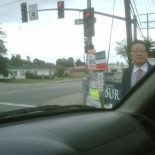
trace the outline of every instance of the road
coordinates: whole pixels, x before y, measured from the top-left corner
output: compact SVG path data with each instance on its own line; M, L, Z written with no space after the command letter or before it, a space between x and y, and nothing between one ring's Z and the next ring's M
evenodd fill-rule
M0 111L5 111L23 108L33 107L37 106L46 105L51 105L55 104L59 105L76 104L83 104L82 85L82 81L80 80L75 80L73 81L68 80L61 82L43 83L23 84L18 84L12 83L14 84L6 83L0 83Z

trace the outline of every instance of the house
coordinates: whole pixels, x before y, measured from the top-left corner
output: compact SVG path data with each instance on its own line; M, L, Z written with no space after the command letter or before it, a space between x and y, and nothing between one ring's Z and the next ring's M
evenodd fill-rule
M55 76L55 69L53 68L48 67L47 69L47 67L43 67L29 66L23 66L19 67L9 66L8 69L8 78L23 79L27 78L26 77L26 73L31 73L35 76L42 77L42 78L47 77L51 77L51 78Z

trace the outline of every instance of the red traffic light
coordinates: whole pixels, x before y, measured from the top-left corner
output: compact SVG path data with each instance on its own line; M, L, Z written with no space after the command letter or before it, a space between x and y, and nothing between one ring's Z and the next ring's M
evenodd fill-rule
M84 24L83 23L84 27L84 37L91 37L95 35L94 28L94 8L86 8L88 9L84 9L83 12L83 22Z
M58 19L64 18L64 1L58 1L57 3L58 15Z
M62 2L58 2L58 7L62 7L63 3L62 5Z
M84 17L89 17L90 16L90 12L88 11L86 11L84 15L86 16Z

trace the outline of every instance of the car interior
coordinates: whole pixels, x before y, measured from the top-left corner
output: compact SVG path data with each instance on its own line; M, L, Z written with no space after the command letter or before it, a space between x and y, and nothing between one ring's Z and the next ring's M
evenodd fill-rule
M0 114L0 155L155 155L155 74L155 65L147 75L146 75L131 89L123 97L118 104L110 109L106 109L104 106L101 108L81 104L75 105L73 96L73 104L64 106L62 102L61 105L48 105L38 106L38 104L34 107L2 112ZM34 26L36 31L35 36L38 40L32 40L36 42L40 40L42 41L37 43L38 47L35 54L41 53L38 49L42 47L39 44L43 45L42 53L49 57L44 53L46 51L46 47L53 45L58 49L57 46L63 48L60 56L66 55L65 42L60 42L64 38L67 40L67 36L76 41L68 39L69 44L73 44L73 49L68 50L75 54L78 42L78 39L72 35L67 34L68 30L73 30L68 26L69 20L63 25L61 20L59 24L67 28L65 29L66 33L61 34L62 30L58 27L58 31L54 34L49 24L49 34L52 39L54 38L59 41L58 43L53 43L46 35L47 31L38 34L39 30L39 25L43 25L43 29L48 29L48 26L36 21L36 28L31 21L32 27ZM92 38L94 35L94 23L96 23L96 18L94 18L94 8L90 8L91 4L89 0L87 0L87 8L83 14L84 20L80 17L81 9L65 8L66 11L79 11L78 17L76 25L80 25L84 24L84 37L85 41L82 41L82 51L84 45L84 55L88 54L87 60L87 64L82 64L93 68L95 60L95 50L92 43ZM27 12L27 4L23 2L21 11L25 12L26 18L22 18L16 32L12 33L14 29L10 29L10 34L23 33L26 40L31 40L30 31L23 31L30 26L28 25L22 26L20 25L28 22ZM105 35L110 41L111 43L113 21L110 20L111 26L105 27L98 25L101 29L95 33L99 35L101 34L103 38L96 39L97 44L101 41L101 46L104 42ZM51 2L52 9L43 9L30 7L31 12L30 17L37 18L32 20L38 20L38 17L35 11L53 11L57 10L53 7ZM59 1L58 6L58 19L64 18L64 1ZM128 27L128 21L133 24L137 19L134 17L131 21L124 17L115 16L114 11L111 5L111 10L113 10L113 16L111 12L110 17L127 21L125 26ZM53 22L57 17L54 17L52 13L49 20L56 28L58 25ZM0 5L2 8L3 6L21 2L23 0L7 3L4 5ZM52 52L58 52L53 48L49 50L49 54L53 58ZM41 13L40 18L43 22L47 23L47 21ZM101 13L95 10L96 15L106 15L106 13ZM6 10L6 17L11 15L8 8ZM106 32L109 27L109 33L101 33L103 28ZM103 58L98 60L99 64L106 64L99 62L107 59ZM125 31L120 27L124 24L118 24L121 31ZM89 25L93 31L87 31ZM109 7L102 6L103 11ZM17 47L25 40L18 42ZM106 23L105 18L103 18L103 25ZM67 82L70 78L70 74L65 74L68 75ZM121 38L119 32L115 34ZM74 31L79 33L78 28ZM24 49L23 53L29 52ZM69 3L72 1L67 1L65 4ZM49 44L44 44L43 40ZM69 89L69 87L64 87L64 89ZM14 42L10 46L11 49L14 43ZM110 51L110 42L109 44L109 53ZM33 95L29 98L35 98ZM134 7L131 11L136 10ZM9 28L13 28L10 24ZM118 59L112 56L115 60ZM30 42L31 47L33 43ZM108 60L110 56L108 53ZM35 92L36 96L39 94ZM135 28L136 24L132 27ZM25 44L24 47L29 45ZM118 11L120 13L120 7ZM102 18L99 17L97 20ZM13 36L13 41L15 40ZM124 67L121 71L127 66ZM82 79L81 82L82 87Z
M24 115L20 114L13 117L4 115L0 120L0 154L3 155L57 155L113 155L153 155L155 154L155 112L154 114L155 107L154 103L155 99L155 86L153 85L155 77L155 68L153 68L149 74L142 80L122 99L120 104L115 108L110 110L102 109L98 109L94 107L86 109L82 109L62 110L55 112L49 112L49 113L33 115L33 111L30 115Z

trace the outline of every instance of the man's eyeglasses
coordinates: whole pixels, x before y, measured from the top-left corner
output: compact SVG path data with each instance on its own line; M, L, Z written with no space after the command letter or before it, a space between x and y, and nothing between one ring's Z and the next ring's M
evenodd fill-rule
M138 53L138 52L142 53L146 53L146 51L142 50L134 50L130 52L134 53Z

